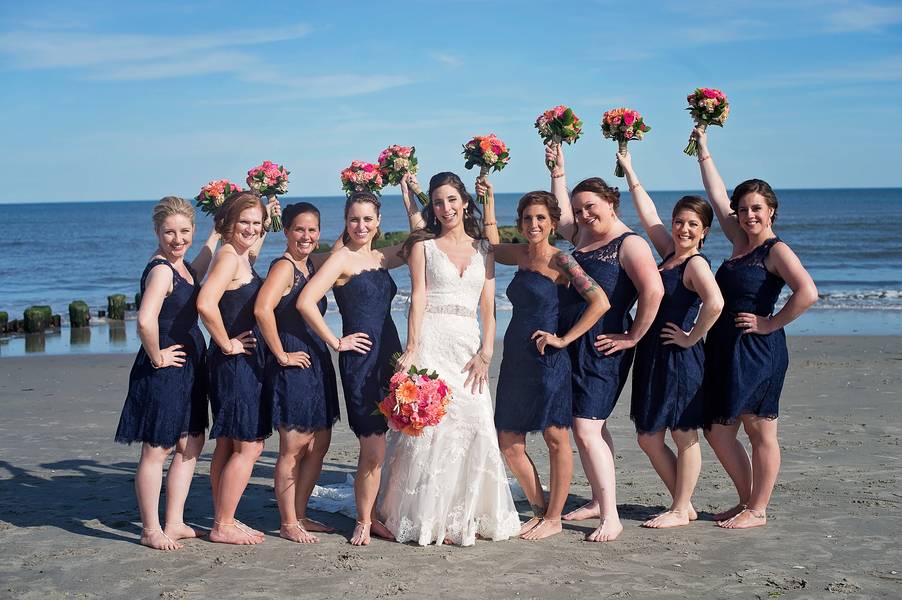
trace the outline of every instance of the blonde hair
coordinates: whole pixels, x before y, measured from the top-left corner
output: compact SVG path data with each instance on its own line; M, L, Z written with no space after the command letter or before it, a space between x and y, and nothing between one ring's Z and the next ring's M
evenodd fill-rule
M165 220L169 217L175 215L182 215L189 219L193 226L195 223L195 211L192 205L187 201L179 197L172 196L168 196L163 198L154 206L152 219L153 221L155 232L159 233Z

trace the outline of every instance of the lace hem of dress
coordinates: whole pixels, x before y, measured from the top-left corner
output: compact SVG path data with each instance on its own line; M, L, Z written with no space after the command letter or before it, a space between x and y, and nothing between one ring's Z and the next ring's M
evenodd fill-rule
M570 423L561 423L552 421L543 428L539 429L528 429L524 430L518 429L503 428L495 429L500 433L523 434L541 434L547 429L553 427L571 430L572 424Z
M639 429L639 427L635 427L636 431L637 435L652 435L666 431L674 431L687 432L696 431L703 428L703 425L673 427L665 425L664 426L648 430ZM635 426L635 420L631 419L634 423Z
M742 417L748 415L752 415L769 421L776 420L780 415L776 413L768 413L760 414L750 411L746 411L735 417L723 418L717 418L708 423L704 427L705 430L710 430L713 424L729 426L734 425L740 422Z
M313 433L332 428L341 419L336 415L331 421L331 422L321 427L314 428L290 425L279 424L274 426L275 430L283 429L288 432L307 433Z
M207 429L202 429L198 431L184 431L180 433L177 441L171 445L164 442L139 438L132 438L124 436L117 436L114 438L114 442L130 445L134 443L145 443L154 448L172 448L183 438L191 436L204 435Z

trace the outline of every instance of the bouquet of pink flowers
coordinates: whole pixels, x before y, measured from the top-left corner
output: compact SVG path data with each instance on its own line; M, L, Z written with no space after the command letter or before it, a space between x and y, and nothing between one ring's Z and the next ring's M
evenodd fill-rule
M389 394L378 404L378 410L386 417L388 425L392 430L413 436L421 435L424 427L437 425L446 414L448 405L453 398L448 386L434 371L427 374L427 369L418 370L414 365L406 372L396 372L390 380Z
M729 115L730 107L726 96L722 91L711 88L698 88L687 96L688 106L690 113L698 128L705 130L708 125L716 125L722 127ZM685 154L692 156L697 154L697 144L695 139L691 138L687 146L684 150Z
M582 133L582 122L569 107L559 105L544 112L536 119L535 126L543 140L546 144L550 142L558 145L564 142L572 144L578 140ZM553 161L548 161L547 165L549 169L553 169L555 165Z
M244 191L240 187L226 179L211 181L202 187L199 194L195 198L196 204L204 214L214 215L222 205L226 197L235 192Z
M354 160L349 166L341 171L340 176L343 189L349 198L354 192L369 191L377 196L381 195L381 190L384 186L382 173L378 165L364 161Z
M407 173L414 175L418 172L418 163L415 153L415 146L408 147L397 145L392 145L382 151L378 158L379 167L386 182L391 185L398 185ZM411 189L424 207L429 200L419 187L414 185Z
M291 173L282 166L267 160L260 165L248 171L246 181L252 190L264 197L270 197L287 193L288 175ZM277 215L271 215L270 231L282 230L281 218Z
M490 134L486 136L476 136L463 146L463 153L465 160L465 168L469 170L476 165L480 165L480 177L485 177L490 170L501 171L509 162L509 152L505 143L494 134ZM486 199L480 195L478 201L484 204Z
M605 138L613 139L618 142L618 152L625 154L628 142L634 140L642 140L646 132L650 131L650 127L644 123L643 118L638 112L627 108L617 108L605 112L601 124L602 132ZM615 167L615 176L623 177L624 173L618 161Z

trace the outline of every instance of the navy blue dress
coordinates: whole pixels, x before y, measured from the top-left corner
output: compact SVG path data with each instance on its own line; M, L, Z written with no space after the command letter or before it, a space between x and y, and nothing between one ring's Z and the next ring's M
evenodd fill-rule
M182 436L203 434L208 424L207 399L206 344L198 325L196 303L199 287L195 274L186 263L186 267L195 283L188 283L166 259L154 259L145 268L140 281L140 290L143 295L148 273L157 265L166 265L173 270L173 290L163 301L158 319L160 349L180 343L186 355L184 366L155 369L143 347L139 350L129 376L129 388L115 437L115 441L128 444L139 442L158 447L172 448Z
M574 251L572 255L586 273L600 285L608 297L611 307L589 331L568 346L572 366L573 418L605 419L609 417L626 382L635 349L621 350L607 357L593 346L597 335L604 333L626 333L633 322L629 313L638 296L637 289L620 264L619 253L622 242L627 236L638 235L633 232L626 232L605 245L591 251ZM560 308L560 331L567 331L574 325L588 305L580 294L571 287L565 295Z
M377 405L388 393L389 380L393 374L393 355L401 352L401 346L396 328L390 313L392 300L397 292L396 284L386 269L371 269L353 275L343 286L333 286L333 293L343 320L343 335L361 332L367 334L372 344L371 350L364 354L353 351L344 351L339 354L339 367L350 428L358 437L385 433L388 428L385 418L379 413L373 414L377 409Z
M785 281L765 268L764 261L778 238L771 238L747 254L724 261L715 276L724 297L725 307L720 317L708 333L705 346L705 380L704 387L706 414L706 424L733 424L744 414L751 414L770 419L777 418L779 413L779 400L788 364L788 352L783 328L768 334L743 334L734 321L736 313L745 312L763 316L771 316Z
M292 263L294 278L291 290L281 298L274 310L280 341L285 352L303 351L310 355L311 366L307 368L281 366L271 353L267 354L265 374L265 397L272 402L272 426L274 430L281 427L287 430L309 432L331 427L339 419L339 409L336 377L330 353L325 343L307 326L296 307L297 299L307 281L314 273L313 263L308 258L307 265L309 277L305 278L301 271ZM328 300L324 297L317 303L320 313L325 314ZM271 262L270 269L280 260L291 262L287 257L282 256Z
M504 349L496 395L494 422L497 430L521 433L541 431L551 426L570 427L572 423L572 400L570 359L565 349L546 347L544 356L540 355L532 336L537 329L553 333L558 332L559 294L567 287L558 285L548 277L536 271L519 269L505 291L513 307L513 313L504 337Z
M225 290L218 305L228 336L232 338L250 329L257 340L256 348L251 354L225 355L215 342L211 343L208 355L210 378L210 392L213 420L210 438L229 438L242 441L255 441L264 439L271 434L271 406L264 400L263 393L264 370L266 353L264 341L257 328L254 313L254 304L263 280L254 271L251 281L234 290Z
M704 425L704 402L702 388L704 368L704 348L701 340L688 349L674 344L664 345L660 333L668 322L675 323L685 331L692 330L701 305L700 297L684 285L683 278L686 266L696 256L710 263L704 255L696 254L673 268L660 271L664 289L664 295L654 322L637 345L633 369L631 407L631 417L638 433L654 433L667 429L688 431Z

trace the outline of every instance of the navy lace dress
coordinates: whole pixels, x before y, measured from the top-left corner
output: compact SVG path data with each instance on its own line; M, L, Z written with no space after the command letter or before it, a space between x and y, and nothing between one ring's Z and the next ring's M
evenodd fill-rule
M293 285L289 293L281 298L274 310L280 341L285 352L303 351L310 355L311 366L307 368L293 367L282 367L271 353L267 354L264 384L265 388L264 396L272 403L272 426L274 430L280 427L288 430L309 432L331 427L339 419L339 409L336 377L328 347L306 324L296 307L297 298L314 271L313 263L308 258L307 265L309 277L305 278L293 263L294 275ZM326 314L327 300L323 297L318 304L320 314ZM292 262L285 256L275 259L271 264L270 269L280 260Z
M568 427L572 424L572 401L570 360L566 350L546 347L544 356L540 355L531 337L537 329L553 333L558 332L559 295L567 287L558 285L548 277L535 271L519 269L508 286L506 293L513 307L513 313L504 337L504 349L496 395L494 422L497 430L521 433L541 431L551 426Z
M568 346L572 366L573 418L608 419L625 384L633 357L634 349L622 350L608 356L595 348L594 343L597 335L604 333L625 333L631 327L632 319L629 313L638 296L636 288L620 264L619 253L623 240L635 232L626 232L605 245L591 251L575 251L571 254L588 275L597 282L608 296L610 308L588 332ZM571 287L561 303L560 314L560 331L567 331L575 324L586 307L586 303L580 294Z
M254 272L251 281L234 290L226 290L219 302L219 308L228 336L233 338L245 331L253 331L257 340L256 348L251 354L225 355L215 342L211 342L208 357L210 380L210 392L213 420L210 438L228 438L243 441L253 441L265 439L271 434L271 408L268 402L264 401L263 392L264 371L266 351L263 339L256 327L256 321L253 313L256 297L262 284L261 278Z
M780 292L785 284L784 280L766 269L764 262L774 244L781 240L772 237L747 254L725 261L717 271L716 278L724 297L725 307L720 317L708 333L705 345L705 380L704 387L706 414L706 424L733 424L744 414L751 414L770 419L778 417L780 396L788 364L788 352L783 328L766 335L744 333L734 324L736 313L745 312L763 316L771 316Z
M390 313L392 300L397 292L396 284L386 269L372 269L353 275L343 286L333 286L333 293L342 317L344 335L360 332L367 334L373 345L364 355L351 350L339 353L339 366L349 425L357 437L385 433L388 428L385 418L380 414L373 414L378 404L388 393L389 381L393 373L393 355L402 351L396 328Z
M160 349L180 343L185 354L185 364L181 367L154 368L143 346L138 353L130 373L128 394L122 411L115 438L117 442L125 443L142 442L158 447L172 448L182 436L203 434L208 424L207 401L206 344L198 325L196 302L199 286L195 275L186 262L186 266L195 283L190 283L165 259L154 259L146 267L141 277L140 290L144 293L147 276L155 266L165 265L173 270L173 290L163 301L158 319Z
M700 296L684 286L683 279L686 266L692 259L709 261L704 255L696 254L673 268L660 271L664 289L664 295L654 322L637 345L632 377L631 416L638 433L654 433L667 429L688 431L702 426L704 422L704 402L702 388L704 369L704 350L702 340L689 348L683 348L675 344L664 345L660 333L668 322L675 323L686 332L693 327L701 305Z

